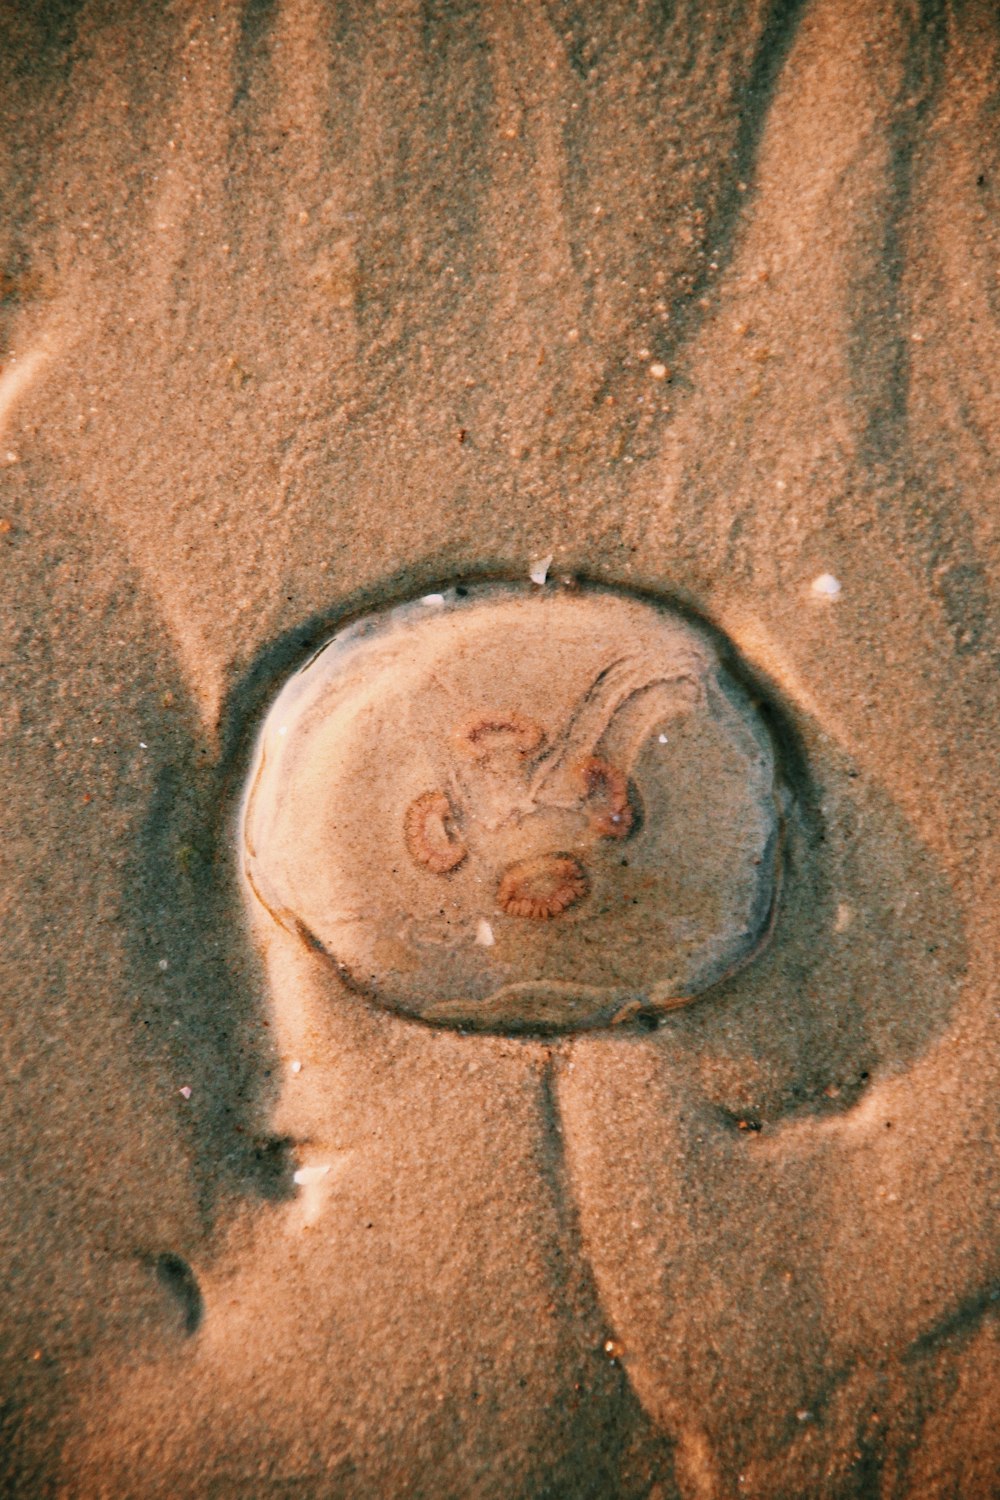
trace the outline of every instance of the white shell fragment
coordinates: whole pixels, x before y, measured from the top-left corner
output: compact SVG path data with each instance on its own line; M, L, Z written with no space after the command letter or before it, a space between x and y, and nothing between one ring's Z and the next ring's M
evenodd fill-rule
M331 1167L330 1163L300 1167L293 1173L293 1180L296 1185L308 1187L321 1181L329 1174Z
M545 584L548 572L553 560L553 554L549 553L545 557L531 562L529 570L529 577L531 582L536 585L541 586Z
M839 580L830 573L826 572L816 576L811 585L811 592L814 597L832 600L838 598L842 591L842 586Z

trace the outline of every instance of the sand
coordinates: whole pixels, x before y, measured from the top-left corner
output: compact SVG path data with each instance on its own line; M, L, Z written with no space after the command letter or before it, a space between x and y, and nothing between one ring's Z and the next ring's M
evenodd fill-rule
M2 554L3 1158L0 1489L15 1496L976 1496L997 1492L996 1153L998 604L998 24L988 4L391 5L275 0L149 6L66 0L0 10L0 547ZM518 578L551 554L550 571L677 604L729 642L772 725L799 813L771 943L727 983L658 1023L555 1038L470 1035L396 1016L331 983L321 956L293 940L263 948L249 921L237 861L238 808L255 737L280 686L345 618L465 581Z

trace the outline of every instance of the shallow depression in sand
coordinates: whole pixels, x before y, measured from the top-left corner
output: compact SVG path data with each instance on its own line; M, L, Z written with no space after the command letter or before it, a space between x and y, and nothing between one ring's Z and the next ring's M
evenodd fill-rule
M352 986L382 1004L439 1023L494 1029L552 1029L599 1025L631 1012L668 1010L691 999L748 960L763 944L772 921L779 876L781 807L772 744L744 689L723 667L708 634L665 607L612 592L491 585L448 592L365 616L334 636L282 689L264 722L254 754L242 815L243 870L254 899L273 919L328 956Z

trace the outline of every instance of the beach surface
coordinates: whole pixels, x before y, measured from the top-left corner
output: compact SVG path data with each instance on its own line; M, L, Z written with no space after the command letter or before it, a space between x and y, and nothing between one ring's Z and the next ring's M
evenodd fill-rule
M987 3L511 4L225 0L138 6L115 0L0 5L0 899L3 917L0 1491L18 1497L629 1497L989 1497L1000 1471L996 1180L1000 926L997 745L1000 740L1000 23ZM347 620L459 584L528 580L545 559L543 589L601 586L673 607L715 639L769 727L788 803L782 886L768 943L738 973L654 1022L548 1036L430 1026L355 993L321 954L254 908L240 873L240 807L257 734L286 679Z

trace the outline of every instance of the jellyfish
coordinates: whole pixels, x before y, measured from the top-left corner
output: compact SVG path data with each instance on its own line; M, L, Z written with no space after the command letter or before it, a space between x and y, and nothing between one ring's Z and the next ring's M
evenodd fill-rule
M782 795L767 727L706 630L664 605L608 590L544 590L496 584L447 591L432 612L418 601L374 612L338 631L279 691L260 729L241 817L242 871L258 916L300 936L366 1001L436 1024L469 1030L564 1031L603 1026L622 1014L658 1013L688 1003L753 957L768 938L780 883ZM479 940L486 922L493 941Z

